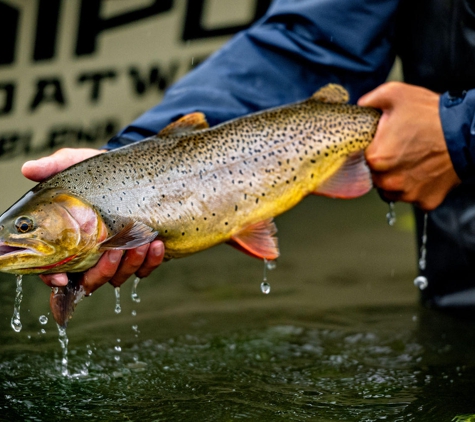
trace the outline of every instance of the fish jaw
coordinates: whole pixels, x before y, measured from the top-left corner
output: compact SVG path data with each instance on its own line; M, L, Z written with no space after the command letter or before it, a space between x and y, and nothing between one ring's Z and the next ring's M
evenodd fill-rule
M15 242L8 239L0 239L0 270L7 273L22 274L42 273L45 271L40 267L33 267L40 261L45 262L49 261L51 256L53 256L55 252L55 248L44 242L39 241L27 242Z
M96 210L84 200L68 192L55 189L42 189L38 186L29 192L0 217L0 271L17 274L39 274L56 273L70 271L83 271L96 263L100 256L96 249L99 241L106 236L106 230L101 218Z

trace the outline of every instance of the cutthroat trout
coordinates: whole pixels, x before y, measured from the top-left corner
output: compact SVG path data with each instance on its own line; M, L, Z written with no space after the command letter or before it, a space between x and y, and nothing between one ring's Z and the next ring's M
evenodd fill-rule
M330 84L320 89L309 100L248 115L208 129L204 115L196 113L186 116L162 130L157 136L90 158L63 171L34 187L0 217L0 271L18 274L68 272L82 272L94 265L105 250L134 248L159 238L165 243L166 259L182 257L225 242L251 255L262 259L273 260L279 256L275 227L272 218L293 207L310 193L342 198L357 198L372 188L370 173L364 161L363 151L373 138L380 115L376 110L347 104L349 94L340 86ZM72 313L73 302L65 304L67 294L60 292L51 302L53 314L58 323L64 326Z

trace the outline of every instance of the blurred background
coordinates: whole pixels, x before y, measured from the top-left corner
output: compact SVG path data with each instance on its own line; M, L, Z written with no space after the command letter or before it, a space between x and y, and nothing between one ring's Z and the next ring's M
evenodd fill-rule
M457 321L418 308L418 292L411 283L416 275L416 250L411 207L396 204L397 223L391 228L386 221L387 206L374 192L350 202L312 196L277 220L281 253L276 269L266 274L272 290L268 296L260 292L264 264L223 245L188 258L167 263L139 285L140 304L130 300L130 281L122 287L122 313L116 315L113 289L107 285L79 304L68 328L70 377L62 377L58 334L48 307L49 290L35 277L25 277L21 309L22 331L17 333L10 328L15 292L13 275L3 275L0 285L0 420L58 420L66 418L108 420L278 420L445 420L473 411L473 336ZM123 126L159 101L167 87L203 60L236 33L263 15L270 0L0 0L0 209L6 209L34 184L21 177L22 162L47 155L62 147L100 147ZM400 79L400 70L397 64L389 78Z

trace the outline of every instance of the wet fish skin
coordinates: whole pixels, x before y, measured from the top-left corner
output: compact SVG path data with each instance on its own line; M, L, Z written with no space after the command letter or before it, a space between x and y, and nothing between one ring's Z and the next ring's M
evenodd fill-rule
M63 171L36 186L0 217L0 271L18 274L64 272L81 272L95 264L103 252L109 249L129 249L147 243L156 238L163 240L167 259L182 257L227 241L250 255L273 260L279 255L272 218L291 208L311 193L350 198L362 195L371 188L371 179L362 154L374 135L381 114L376 110L347 104L347 93L340 86L331 85L321 89L308 100L244 116L208 129L194 130L204 126L202 121L186 117L154 137L90 158ZM22 233L21 218L31 223L31 228Z
M85 160L61 172L32 189L16 204L0 217L0 246L28 247L29 242L40 241L45 232L38 233L46 220L51 234L44 242L44 247L53 246L56 254L63 252L60 240L76 233L76 244L83 238L77 234L78 227L85 226L88 237L86 246L93 256L85 265L81 263L86 255L45 271L38 270L52 254L40 253L36 250L22 266L23 253L10 253L0 256L0 270L17 273L83 271L86 266L92 266L106 249L135 247L157 237L164 241L168 259L187 255L231 239L245 228L269 219L291 208L310 193L328 194L322 186L335 175L353 153L361 153L373 138L380 115L376 110L346 104L322 102L318 96L302 102L257 113L233 120L210 129L164 137L158 136ZM34 219L35 229L27 233L17 233L13 221L23 215ZM47 266L72 256L62 254L56 261L48 259ZM345 196L343 185L329 195ZM76 246L71 238L65 248L71 252ZM66 205L62 208L56 205L59 199ZM61 216L65 210L69 214L67 220ZM56 215L54 223L50 218L52 214ZM29 262L37 259L35 267ZM342 188L343 195L337 193Z

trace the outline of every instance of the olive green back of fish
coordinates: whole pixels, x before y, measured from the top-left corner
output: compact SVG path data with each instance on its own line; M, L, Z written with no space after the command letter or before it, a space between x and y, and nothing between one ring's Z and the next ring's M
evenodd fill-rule
M98 210L113 235L132 222L139 221L154 229L165 242L168 257L183 256L228 240L244 228L275 216L294 206L305 196L318 190L343 164L349 155L363 150L373 138L380 115L376 110L339 103L322 102L335 100L316 97L302 102L257 113L227 122L213 128L163 137L158 136L92 158L69 168L36 188L62 188L84 198Z

